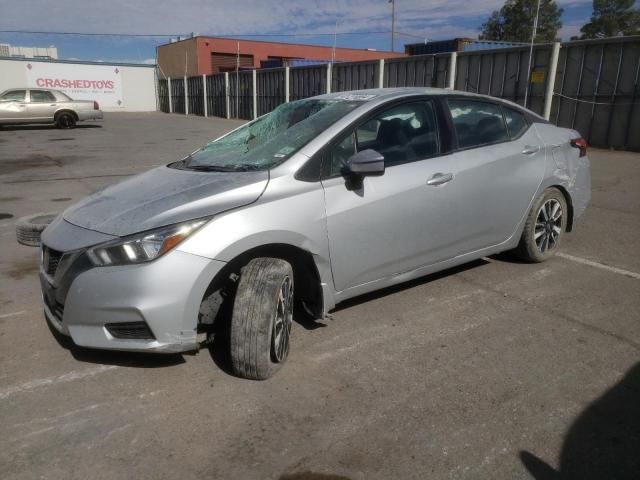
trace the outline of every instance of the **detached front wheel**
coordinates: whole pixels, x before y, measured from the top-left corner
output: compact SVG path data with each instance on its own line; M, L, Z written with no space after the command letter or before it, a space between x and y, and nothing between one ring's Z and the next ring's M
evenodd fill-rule
M289 351L290 336L293 318L294 294L293 270L290 264L282 259L261 257L251 260L242 270L235 297L231 325L230 348L232 368L235 374L243 378L261 380L271 377L281 366L287 358Z

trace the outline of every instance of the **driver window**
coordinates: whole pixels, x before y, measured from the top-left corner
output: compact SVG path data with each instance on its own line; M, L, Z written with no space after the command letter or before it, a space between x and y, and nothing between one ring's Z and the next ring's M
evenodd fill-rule
M0 101L14 101L25 102L26 90L15 90L5 93L0 99Z
M387 167L425 159L439 154L439 140L435 109L432 101L420 101L396 106L379 113L359 126L350 134L330 149L330 157L329 168L325 168L325 178L340 175L348 160L354 153L368 149L372 149L380 153L384 156Z

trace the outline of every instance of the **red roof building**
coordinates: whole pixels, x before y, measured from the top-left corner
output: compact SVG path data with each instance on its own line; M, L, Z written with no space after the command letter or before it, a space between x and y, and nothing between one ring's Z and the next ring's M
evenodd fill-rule
M157 57L161 75L165 77L175 77L213 74L228 71L235 71L238 62L241 69L260 68L265 64L273 64L275 60L281 60L284 65L290 60L309 60L331 62L332 58L335 62L375 60L383 58L403 57L407 54L364 49L336 48L334 57L332 47L285 43L198 36L157 47Z

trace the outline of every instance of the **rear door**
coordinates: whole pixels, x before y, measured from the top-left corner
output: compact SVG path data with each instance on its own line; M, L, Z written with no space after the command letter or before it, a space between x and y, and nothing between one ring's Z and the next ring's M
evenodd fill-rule
M56 98L51 92L44 90L30 89L30 98L26 108L31 119L44 122L53 121L55 112L58 106Z
M544 159L545 149L537 133L521 111L495 103L462 96L448 98L446 102L450 116L451 127L456 137L457 149L451 156L451 162L455 167L455 181L451 183L455 190L455 200L459 213L459 234L456 254L463 254L503 243L513 235L519 222L525 215L544 175L545 165Z
M14 122L23 122L28 119L28 115L26 107L26 89L20 90L11 90L4 93L0 99L0 120Z

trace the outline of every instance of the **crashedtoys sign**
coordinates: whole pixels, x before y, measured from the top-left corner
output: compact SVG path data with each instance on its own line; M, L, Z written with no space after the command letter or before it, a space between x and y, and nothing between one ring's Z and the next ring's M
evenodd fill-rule
M87 65L76 64L34 62L25 64L27 84L28 88L50 88L60 90L72 98L80 100L93 100L98 102L101 107L109 107L113 108L123 107L121 72L119 68L115 66Z

